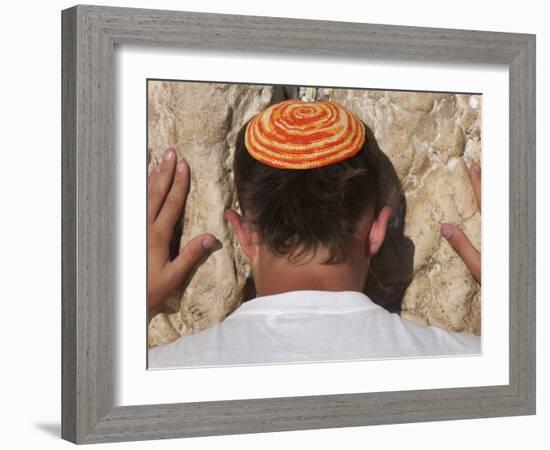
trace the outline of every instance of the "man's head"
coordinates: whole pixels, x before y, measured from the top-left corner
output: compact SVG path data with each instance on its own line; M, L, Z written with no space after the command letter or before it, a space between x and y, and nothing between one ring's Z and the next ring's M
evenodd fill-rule
M264 295L274 290L265 285L273 283L273 278L279 278L279 283L284 285L291 273L300 275L291 285L300 284L300 279L308 278L301 290L325 285L330 290L344 290L349 283L365 284L369 258L378 252L383 242L391 211L380 203L378 172L379 150L373 141L374 137L365 124L355 119L364 128L366 137L355 153L340 160L334 151L335 161L312 168L301 169L274 167L269 159L263 162L246 145L246 132L249 122L238 133L233 166L236 194L243 216L232 210L226 210L225 218L230 222L244 252L250 260L257 292ZM322 278L319 282L315 281L316 276ZM314 125L306 123L303 128ZM331 142L343 141L335 138Z

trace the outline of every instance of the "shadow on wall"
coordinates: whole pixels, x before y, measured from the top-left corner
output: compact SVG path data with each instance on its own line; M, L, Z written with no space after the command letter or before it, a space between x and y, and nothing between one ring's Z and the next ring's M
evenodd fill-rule
M380 148L371 130L367 126L367 136L370 151L376 151L379 156L379 188L383 206L390 206L393 212L384 243L379 252L371 261L366 285L363 292L376 303L391 312L400 312L403 296L413 277L414 243L404 234L406 210L406 198L399 178L391 161Z

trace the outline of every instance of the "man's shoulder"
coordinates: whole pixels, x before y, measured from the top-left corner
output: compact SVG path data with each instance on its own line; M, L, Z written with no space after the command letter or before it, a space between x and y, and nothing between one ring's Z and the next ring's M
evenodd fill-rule
M438 355L473 354L480 352L480 338L471 334L447 331L433 326L423 325L403 318L398 314L390 312L369 300L363 304L361 296L350 296L350 301L331 308L329 302L320 301L310 305L307 301L283 309L289 302L283 302L286 297L279 297L280 303L261 303L243 304L223 321L195 334L180 337L172 343L149 351L149 362L152 367L184 366L289 362L307 360L328 360L431 356Z

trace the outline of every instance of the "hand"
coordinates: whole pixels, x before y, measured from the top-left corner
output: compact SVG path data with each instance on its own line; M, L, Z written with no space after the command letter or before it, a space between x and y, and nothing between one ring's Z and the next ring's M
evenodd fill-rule
M455 225L451 224L441 224L440 231L443 237L445 237L464 262L475 279L481 284L481 254L471 243L462 230ZM475 163L471 165L469 172L470 179L478 204L479 209L481 210L481 167Z
M175 149L169 149L165 153L163 159L153 170L149 176L147 194L148 205L147 210L147 245L148 253L147 276L147 295L148 305L150 309L162 303L177 287L181 285L199 262L216 246L221 244L211 233L205 233L197 236L190 240L174 259L170 260L170 242L176 225L184 208L189 189L190 173L189 165L183 160L177 163Z

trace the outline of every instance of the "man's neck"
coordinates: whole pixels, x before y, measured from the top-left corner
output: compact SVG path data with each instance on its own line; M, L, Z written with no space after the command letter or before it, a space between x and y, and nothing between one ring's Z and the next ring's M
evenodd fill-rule
M368 263L361 268L358 264L348 263L327 265L319 264L322 259L316 258L305 263L295 264L290 264L286 258L269 257L264 259L264 264L255 275L256 296L267 296L297 290L349 291L362 291L365 283L368 267Z

